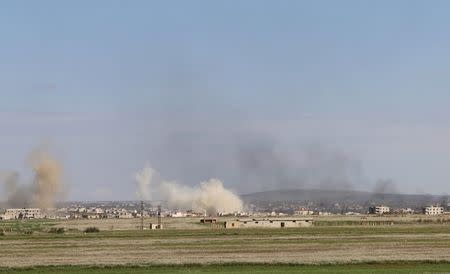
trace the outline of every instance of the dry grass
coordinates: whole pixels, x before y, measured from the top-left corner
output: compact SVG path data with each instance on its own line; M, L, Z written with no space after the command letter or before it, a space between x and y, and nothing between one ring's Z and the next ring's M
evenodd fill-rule
M32 235L7 235L0 238L0 266L64 265L73 264L155 264L216 263L237 262L326 263L343 262L409 260L407 261L438 260L450 261L450 226L437 224L388 226L384 227L319 227L292 229L248 229L226 230L198 229L206 227L199 224L199 219L165 219L164 227L180 229L167 229L159 231L140 231L123 229L135 229L140 220L101 220L67 221L57 225L69 228L76 228L81 230L89 226L99 227L101 232L95 235L78 232L70 232L63 235L44 233ZM114 226L114 231L108 230L109 226Z
M420 225L430 223L430 224L439 223L450 224L450 216L446 215L442 216L408 215L403 216L395 215L376 216L372 215L364 215L362 216L325 216L303 217L295 217L298 218L313 218L317 222L326 225L336 225L336 223L343 225L353 225L363 222L371 222L378 223L390 222L394 224L413 225ZM140 227L140 219L136 218L131 219L106 219L98 220L94 219L74 220L66 220L59 225L67 229L74 229L83 230L88 227L97 227L103 231L120 230L134 230ZM194 218L163 218L164 227L168 229L203 229L210 226L201 224L199 223L200 217ZM145 218L145 225L147 228L150 223L157 223L157 218ZM238 219L235 217L221 217L217 220L221 222ZM250 218L241 218L245 220ZM280 219L286 219L286 217Z
M141 222L139 218L133 218L131 219L91 219L69 220L62 221L59 226L61 226L67 229L76 229L81 231L88 227L98 227L101 231L124 230L135 230L140 226ZM168 229L201 229L206 227L199 222L200 218L164 218L164 227ZM148 227L150 223L157 223L157 218L145 218L145 227Z

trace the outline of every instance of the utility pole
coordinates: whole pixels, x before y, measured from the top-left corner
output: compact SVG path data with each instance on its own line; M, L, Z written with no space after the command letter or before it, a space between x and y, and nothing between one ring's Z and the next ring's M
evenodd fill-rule
M157 228L160 229L161 229L161 205L158 205L157 218L158 216L158 224Z
M144 201L141 201L141 227L140 227L142 231L144 228Z

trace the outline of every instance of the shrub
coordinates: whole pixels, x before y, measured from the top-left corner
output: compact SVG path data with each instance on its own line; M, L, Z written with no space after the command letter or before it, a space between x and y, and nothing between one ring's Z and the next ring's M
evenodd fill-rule
M84 232L87 233L97 233L101 231L96 227L89 227L85 229Z
M53 227L51 228L50 228L49 232L52 233L63 234L65 231L66 230L62 227L59 228Z

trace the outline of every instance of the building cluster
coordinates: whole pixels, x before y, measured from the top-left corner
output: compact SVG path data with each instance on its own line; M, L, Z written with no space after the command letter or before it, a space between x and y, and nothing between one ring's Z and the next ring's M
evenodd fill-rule
M117 218L124 219L131 218L135 218L140 217L141 213L136 209L131 209L133 210L122 208L105 208L93 207L89 208L82 207L78 208L70 208L66 209L66 213L65 219L96 219Z
M180 217L203 217L205 216L205 212L196 212L192 210L183 211L179 210L172 210L166 212L166 216L169 217L179 218ZM229 213L222 213L220 212L216 215L221 216L247 216L248 214L243 212Z
M353 215L372 214L376 215L391 214L403 215L410 214L419 214L436 215L450 213L450 204L445 200L440 202L436 201L413 201L415 200L407 201L384 201L382 196L380 199L360 200L344 200L336 201L330 200L304 201L300 200L284 201L266 201L258 200L250 201L248 205L249 212L249 216L261 217L286 216L317 216L340 215Z
M416 213L413 209L409 208L395 209L397 210L392 211L391 208L385 205L376 205L378 206L373 206L369 207L369 214L375 214L380 215L393 213L396 214L412 214ZM437 205L428 205L430 206L423 207L421 211L422 214L429 215L441 215L446 213L445 209L443 206Z
M422 208L394 208L384 204L380 204L375 206L366 206L365 210L359 205L352 203L335 203L331 209L312 202L308 202L302 204L291 201L281 202L254 203L249 205L246 212L240 212L231 214L219 213L216 216L225 216L241 218L249 217L258 218L262 220L259 224L264 223L271 218L285 218L289 216L297 216L301 217L314 216L343 215L351 215L372 214L376 215L395 214L417 214L436 215L449 214L450 206L443 206L439 204L430 205ZM55 219L125 219L147 217L158 217L158 209L147 202L144 206L144 210L142 210L140 202L78 202L76 203L67 203L65 207L54 209L41 210L37 208L12 208L0 211L0 220L29 219L38 219L42 218ZM160 212L160 216L176 218L183 217L205 217L205 212L201 212L165 209ZM252 224L248 221L243 221L242 225Z
M0 211L0 219L4 220L21 219L39 219L43 218L54 219L102 219L111 218L109 219L117 218L122 219L137 218L141 218L141 209L134 204L121 202L113 203L115 202L108 202L107 204L101 203L85 203L87 204L80 203L72 204L66 207L62 207L54 209L49 209L43 210L36 208L17 208L5 209L2 214ZM144 217L151 217L157 215L157 209L153 208L149 205L148 209L143 212Z
M22 208L24 209L18 208L13 208L9 209L6 209L5 211L0 217L1 220L5 220L24 219L38 219L46 217L46 216L42 214L40 209L36 208Z
M250 212L258 213L259 214L264 213L268 214L269 213L275 212L281 216L294 215L299 216L322 215L346 215L350 214L352 215L360 213L361 214L366 213L367 207L354 201L342 201L338 202L322 201L262 201L259 200L253 201L248 205Z

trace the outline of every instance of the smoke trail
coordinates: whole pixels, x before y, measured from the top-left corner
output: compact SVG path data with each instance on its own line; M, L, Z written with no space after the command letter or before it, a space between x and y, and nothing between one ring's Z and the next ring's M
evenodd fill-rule
M34 174L34 177L31 183L22 185L19 180L19 174L16 172L12 172L4 178L4 188L7 198L7 205L10 207L36 207L44 209L53 207L57 199L62 197L62 168L59 162L52 157L47 150L42 147L31 152L28 158L28 163Z
M175 209L193 210L197 212L205 212L210 215L215 215L219 213L232 213L242 211L243 206L243 202L236 194L225 188L220 180L216 179L210 179L209 181L201 182L198 186L190 187L174 182L165 181L156 179L157 171L149 167L145 167L142 171L136 173L137 189L137 196L141 199L150 199L149 187L151 186L158 191L159 197L167 201L170 208Z
M137 183L137 187L136 196L137 196L139 200L150 200L151 198L150 191L149 187L152 179L153 178L156 171L151 168L147 166L140 171L135 174L135 179Z

